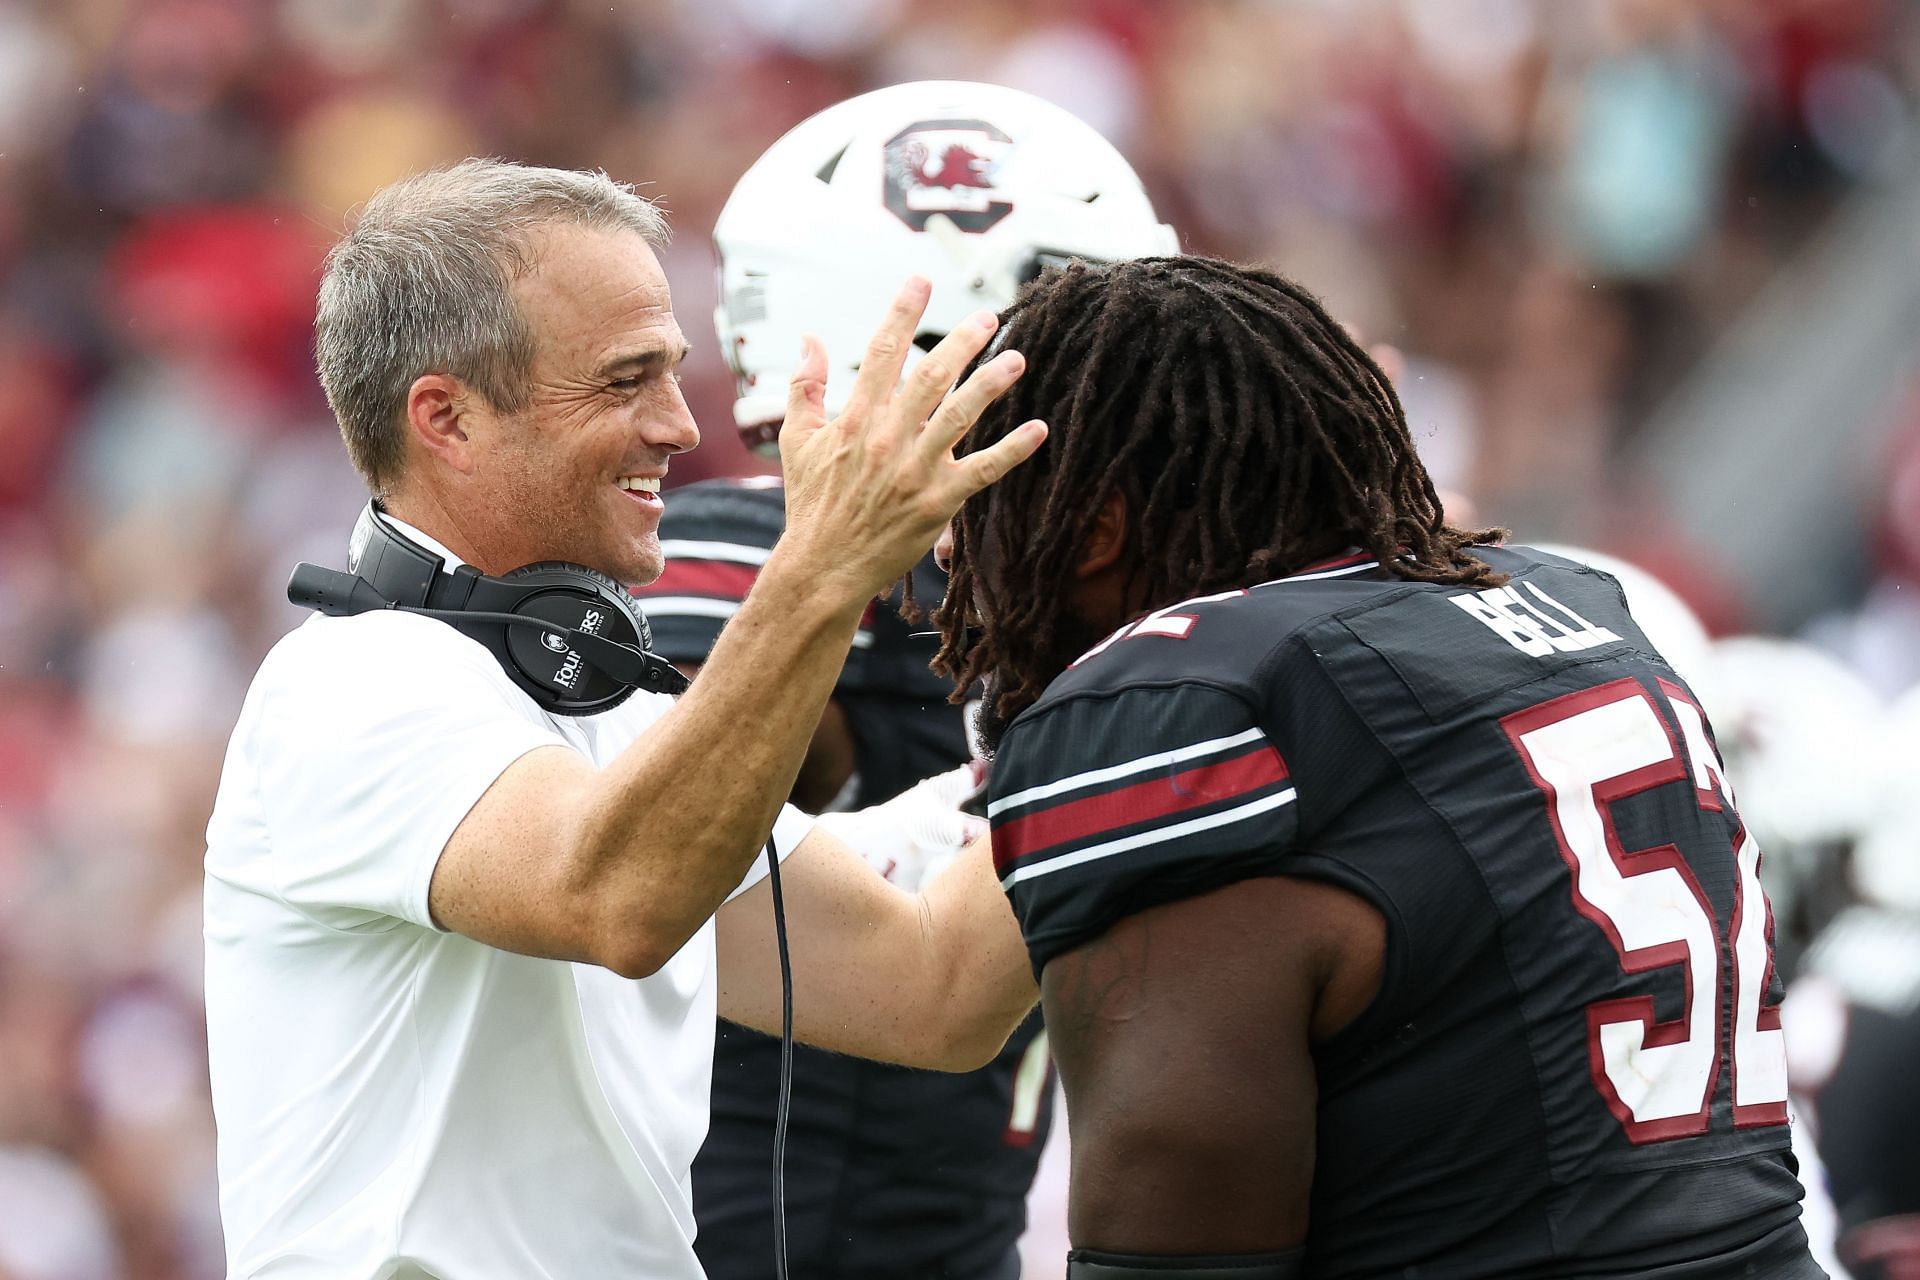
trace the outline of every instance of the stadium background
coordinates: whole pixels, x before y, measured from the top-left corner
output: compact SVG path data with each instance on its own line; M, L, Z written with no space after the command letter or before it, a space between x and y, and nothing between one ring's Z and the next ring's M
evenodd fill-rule
M0 1276L8 1280L196 1280L221 1274L199 992L201 840L226 736L258 656L300 617L281 596L295 559L336 563L361 499L311 372L309 327L318 260L349 207L393 176L474 153L604 169L663 198L677 233L664 261L695 351L686 379L707 443L673 468L672 482L758 469L732 438L728 380L705 322L714 301L709 228L732 182L762 148L803 115L859 90L908 78L987 78L1044 94L1083 115L1131 156L1188 248L1271 263L1306 280L1367 337L1399 348L1410 415L1441 481L1526 537L1579 541L1636 557L1683 591L1716 631L1812 631L1889 699L1919 678L1920 522L1914 89L1920 56L1912 7L1881 0L464 0L0 0Z

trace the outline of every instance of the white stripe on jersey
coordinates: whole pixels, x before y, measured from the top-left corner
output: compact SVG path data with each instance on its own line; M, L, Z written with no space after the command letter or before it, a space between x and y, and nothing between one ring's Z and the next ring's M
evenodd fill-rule
M1378 568L1380 563L1376 560L1345 567L1295 575L1258 584L1252 589L1281 585L1288 583L1317 580L1345 576Z
M1260 728L1255 727L1235 735L1207 740L1079 774L1036 786L992 802L987 809L989 818L996 818L1005 810L1057 795L1166 765L1261 740L1265 737Z
M744 602L710 597L686 596L639 597L637 602L648 618L685 617L696 617L728 620L738 611ZM871 649L875 643L874 635L868 630L857 630L851 640L851 647L858 649Z
M1106 857L1252 818L1292 802L1296 796L1295 788L1287 789L1237 807L1110 841L1016 868L1001 880L1003 889L1010 890L1016 883Z
M651 617L660 616L701 617L723 619L731 618L744 602L712 597L660 597L639 597L638 602L644 613Z
M770 549L751 545L714 541L667 539L660 542L665 559L689 559L764 566L770 556Z

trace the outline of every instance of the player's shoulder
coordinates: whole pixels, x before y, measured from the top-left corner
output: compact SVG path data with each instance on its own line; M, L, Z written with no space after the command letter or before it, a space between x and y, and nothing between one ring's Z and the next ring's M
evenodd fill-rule
M1323 619L1404 591L1412 584L1381 572L1374 557L1355 554L1313 566L1298 573L1241 588L1197 595L1152 611L1126 624L1087 651L1050 685L1032 711L1038 715L1059 704L1136 689L1201 685L1255 697L1269 675L1275 654Z
M1162 607L1130 622L1081 655L1009 728L996 758L995 781L1015 790L1030 789L1052 775L1095 773L1148 761L1155 767L1254 769L1262 785L1280 786L1287 773L1275 752L1285 706L1293 719L1319 695L1296 679L1300 666L1288 657L1319 620L1362 605L1408 585L1381 573L1371 557L1350 556L1253 586L1199 595Z
M1206 687L1232 694L1256 708L1266 706L1302 667L1319 666L1337 657L1343 646L1365 646L1384 630L1400 644L1447 653L1458 646L1459 636L1434 623L1430 610L1447 597L1461 597L1471 607L1441 615L1451 620L1499 610L1510 595L1516 611L1540 601L1574 603L1608 623L1630 626L1617 581L1589 565L1525 546L1474 547L1474 553L1508 583L1495 589L1409 579L1387 570L1371 555L1355 553L1247 587L1199 595L1159 608L1126 624L1087 651L1051 683L1027 715L1041 718L1057 707L1087 700L1108 700L1125 691Z
M735 477L702 481L668 491L659 530L668 558L726 559L729 548L769 549L784 531L784 487L778 477Z
M1538 571L1554 574L1571 575L1604 584L1613 595L1621 595L1621 585L1613 575L1592 564L1532 545L1513 544L1475 548L1476 554L1497 571L1511 577L1518 577Z
M1511 621L1547 622L1549 631L1576 623L1576 635L1604 636L1646 646L1628 610L1624 589L1617 578L1597 566L1529 545L1478 548L1482 559L1505 579L1498 587L1446 586L1443 591L1464 614L1492 624L1496 630L1511 629ZM1553 648L1581 653L1581 645L1549 644ZM1530 625L1522 629L1531 632L1540 628Z

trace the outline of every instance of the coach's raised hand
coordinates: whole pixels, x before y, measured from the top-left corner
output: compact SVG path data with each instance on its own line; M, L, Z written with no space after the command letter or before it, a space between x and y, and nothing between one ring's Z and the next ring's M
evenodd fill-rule
M978 313L955 328L902 380L901 373L930 294L930 283L916 276L903 287L868 347L852 394L840 416L828 422L823 409L827 361L818 341L809 337L792 385L780 441L787 496L787 530L774 558L805 561L823 590L844 591L862 603L905 573L930 547L965 499L999 479L1034 453L1046 437L1045 424L1030 421L995 444L956 461L952 449L989 404L1013 385L1025 370L1024 358L1016 351L1001 351L954 389L958 376L989 342L998 324L991 311Z

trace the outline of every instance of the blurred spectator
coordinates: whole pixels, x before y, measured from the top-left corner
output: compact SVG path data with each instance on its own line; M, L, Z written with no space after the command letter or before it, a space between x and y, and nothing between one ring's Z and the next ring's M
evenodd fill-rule
M1620 461L1622 442L1838 200L1892 175L1912 145L1912 20L1888 0L1245 0L460 0L0 0L0 1275L195 1280L220 1271L198 990L199 856L211 788L244 673L296 617L280 596L295 558L338 563L359 496L311 373L309 327L318 259L354 203L399 174L479 152L605 169L663 198L678 235L665 260L695 353L684 372L707 442L671 479L763 469L729 431L730 376L701 320L714 302L708 229L734 179L761 149L806 113L879 82L934 77L1002 80L1060 101L1122 144L1191 249L1270 261L1316 288L1370 340L1397 347L1412 424L1451 488L1474 494L1481 518L1599 546L1642 540L1667 523ZM1858 652L1887 687L1920 681L1920 554L1906 547L1915 484L1899 481L1883 579Z
M1871 531L1874 542L1870 584L1858 608L1848 614L1820 619L1812 630L1816 639L1838 653L1889 699L1920 685L1920 385L1909 393L1904 407L1907 420L1897 433L1890 457L1862 460L1876 469L1878 481L1862 486L1879 494Z
M0 1146L0 1274L15 1280L118 1280L123 1274L110 1224L99 1196L84 1174L58 1155L43 1149Z

